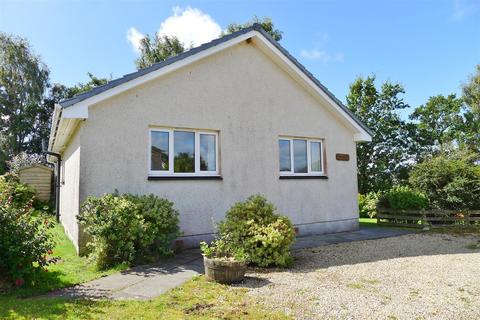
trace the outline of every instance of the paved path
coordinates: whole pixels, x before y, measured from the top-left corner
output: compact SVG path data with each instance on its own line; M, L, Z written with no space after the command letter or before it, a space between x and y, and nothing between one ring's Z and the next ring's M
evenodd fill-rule
M185 251L154 265L140 266L73 287L52 292L47 296L54 297L60 297L88 299L131 299L144 300L153 298L167 291L184 283L196 275L203 273L203 259L198 249ZM315 247L325 245L346 242L375 239L398 236L410 233L412 231L388 228L373 227L369 228L363 228L357 231L304 237L297 238L296 242L292 249L296 250Z

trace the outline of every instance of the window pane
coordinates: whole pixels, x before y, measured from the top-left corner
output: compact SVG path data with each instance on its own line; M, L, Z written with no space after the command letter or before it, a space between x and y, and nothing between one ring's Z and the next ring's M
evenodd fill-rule
M279 150L280 168L280 172L285 171L290 172L291 170L291 164L290 145L290 141L288 140L279 140Z
M295 140L297 139L293 140L294 158L294 172L297 173L307 173L307 144L306 140Z
M169 168L169 133L167 132L151 131L151 170L162 170L167 171Z
M216 154L215 135L200 134L200 171L216 171Z
M174 131L174 172L178 173L187 172L195 172L195 136L194 132Z
M321 143L319 142L311 142L310 144L311 158L311 171L314 172L321 172L322 170L321 155Z

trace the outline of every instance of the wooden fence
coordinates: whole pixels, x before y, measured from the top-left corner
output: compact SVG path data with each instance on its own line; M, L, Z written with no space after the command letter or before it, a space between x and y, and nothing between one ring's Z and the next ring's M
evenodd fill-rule
M433 228L437 228L455 226L467 226L476 224L480 224L480 210L463 211L455 210L400 210L384 208L377 208L377 224L385 226L395 226L421 228L428 227Z

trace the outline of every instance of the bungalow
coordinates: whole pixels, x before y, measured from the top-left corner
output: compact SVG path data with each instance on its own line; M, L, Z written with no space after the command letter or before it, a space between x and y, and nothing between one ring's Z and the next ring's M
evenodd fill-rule
M358 229L356 146L358 142L371 141L371 133L357 118L296 60L258 25L253 26L215 40L152 66L127 75L68 100L60 102L55 108L48 151L61 154L60 220L79 251L85 241L76 219L81 203L90 195L98 196L115 191L142 194L152 193L173 201L180 212L181 239L187 247L212 237L215 222L222 219L227 209L234 203L257 193L263 194L277 206L280 212L290 217L301 235L346 231Z

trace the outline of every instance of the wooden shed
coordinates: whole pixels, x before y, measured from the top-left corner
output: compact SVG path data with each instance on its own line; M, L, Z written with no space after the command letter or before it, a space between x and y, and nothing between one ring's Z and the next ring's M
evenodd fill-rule
M35 188L38 194L38 198L43 201L49 201L51 197L52 183L52 179L53 169L49 167L42 165L33 165L35 166L26 167L19 170L18 174L21 182L29 185Z

